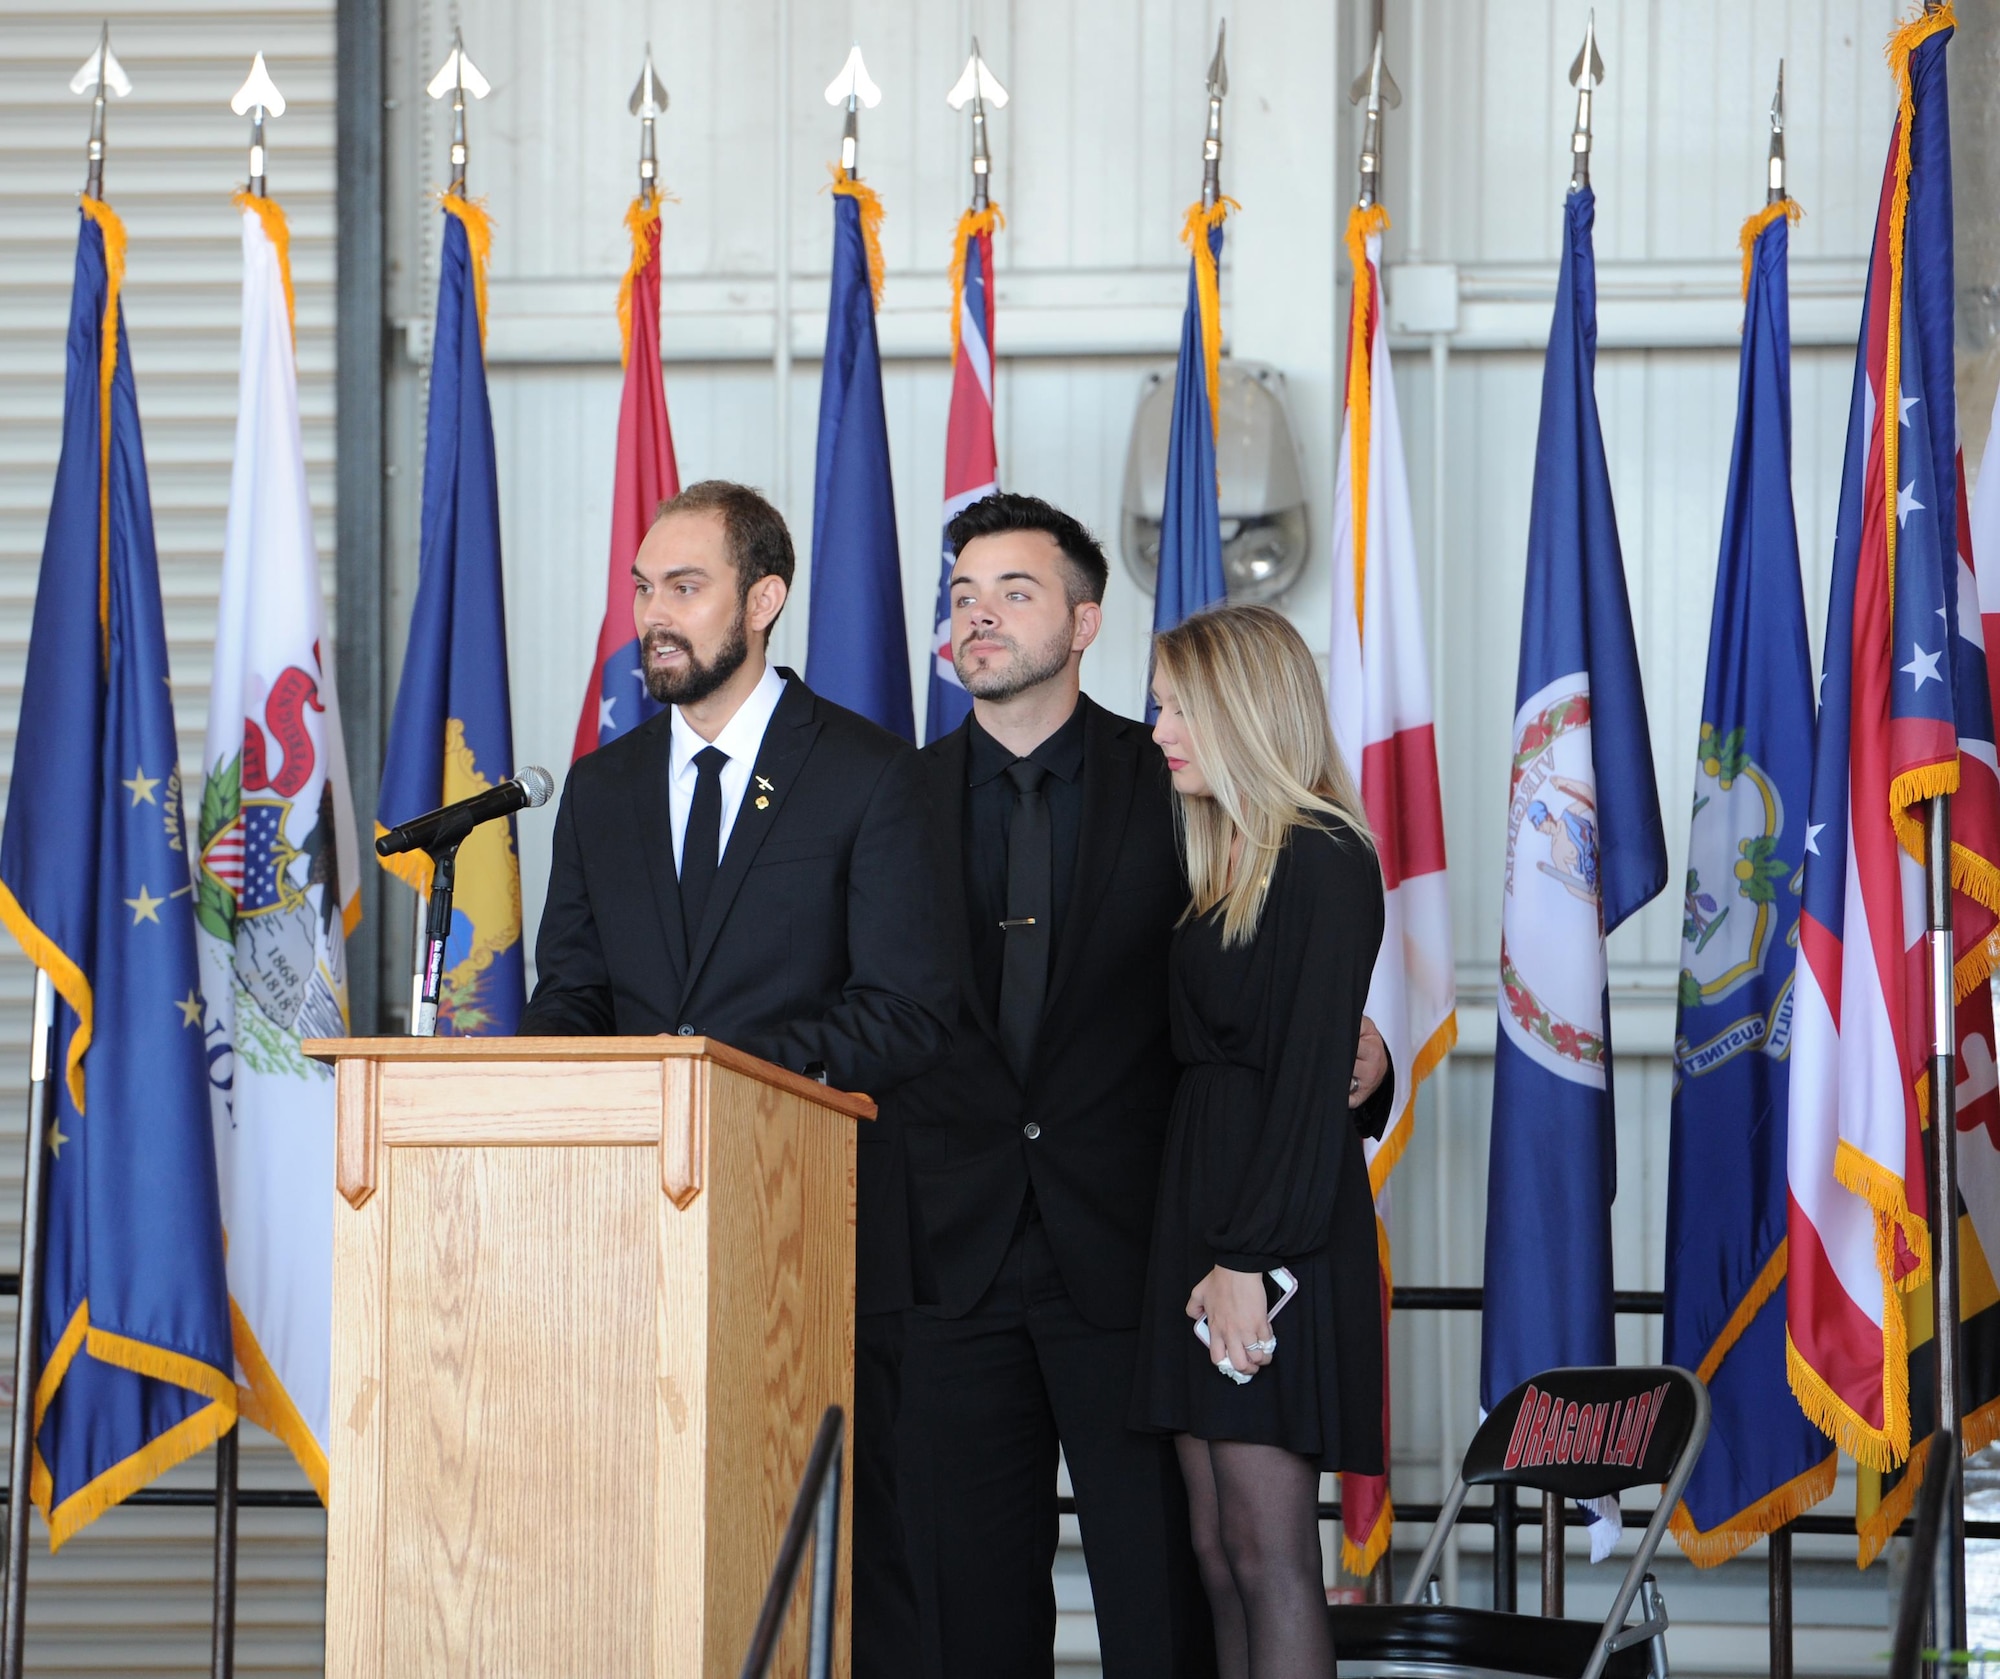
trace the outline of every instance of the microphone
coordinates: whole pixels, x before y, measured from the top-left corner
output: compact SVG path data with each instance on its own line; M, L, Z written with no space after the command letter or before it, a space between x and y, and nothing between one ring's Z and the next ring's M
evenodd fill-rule
M515 777L485 791L410 820L378 838L375 847L379 856L388 857L414 850L429 851L461 842L474 827L522 809L539 807L547 802L554 790L554 781L547 770L533 765L522 767Z

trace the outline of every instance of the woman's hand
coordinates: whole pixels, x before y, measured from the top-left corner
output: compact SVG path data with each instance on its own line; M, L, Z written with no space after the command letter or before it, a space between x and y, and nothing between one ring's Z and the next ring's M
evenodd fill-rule
M1217 1265L1198 1283L1189 1298L1185 1312L1193 1320L1207 1313L1210 1335L1209 1355L1215 1365L1226 1358L1235 1370L1248 1376L1270 1362L1272 1354L1261 1345L1272 1340L1262 1273L1234 1271Z

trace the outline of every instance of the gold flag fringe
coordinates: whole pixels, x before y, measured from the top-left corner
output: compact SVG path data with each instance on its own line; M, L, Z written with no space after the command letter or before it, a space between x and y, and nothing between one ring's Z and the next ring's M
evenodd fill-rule
M1211 208L1198 203L1188 207L1180 239L1190 248L1195 266L1198 311L1201 329L1205 379L1213 435L1219 446L1219 375L1221 339L1218 265L1206 235L1223 224L1229 214L1242 208L1234 199L1222 195Z
M293 343L296 347L296 317L293 281L289 258L289 224L285 213L278 202L268 197L239 192L233 195L232 203L239 209L256 215L276 254L286 304L288 325Z
M1747 301L1756 242L1766 227L1782 216L1791 224L1796 224L1803 216L1803 209L1795 199L1786 198L1774 203L1768 204L1746 219L1739 234L1742 269L1742 295Z
M885 270L880 234L884 211L880 198L873 188L850 176L838 164L829 166L834 178L827 189L836 196L853 198L858 203L868 267L871 295L875 309L880 312Z
M1350 210L1344 239L1353 270L1346 386L1346 403L1350 424L1350 494L1353 535L1353 578L1355 613L1358 635L1364 623L1372 411L1372 348L1368 325L1373 277L1367 258L1367 240L1391 225L1386 211L1379 203Z
M618 292L617 311L620 330L621 366L629 364L631 348L633 289L641 273L656 252L661 234L661 199L656 196L651 203L635 198L627 210L624 223L630 234L631 255Z
M1830 1451L1822 1462L1779 1487L1717 1527L1705 1531L1697 1528L1685 1502L1678 1503L1670 1519L1670 1530L1683 1553L1697 1568L1711 1568L1726 1562L1759 1540L1778 1530L1829 1497L1835 1488L1838 1454Z
M486 342L488 311L488 293L487 276L491 244L491 222L483 200L474 200L446 191L438 195L441 208L461 222L466 231L470 251L482 351Z
M997 203L991 203L983 210L969 209L962 214L956 226L949 274L951 287L950 323L952 344L952 359L955 365L960 347L966 254L969 243L975 236L988 236L1005 226L1005 217ZM995 278L989 272L985 277L989 292Z

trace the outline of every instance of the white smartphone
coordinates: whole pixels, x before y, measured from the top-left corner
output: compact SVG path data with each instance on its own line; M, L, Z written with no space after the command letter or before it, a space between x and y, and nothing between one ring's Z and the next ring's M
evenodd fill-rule
M1298 1290L1297 1278L1287 1267L1279 1266L1266 1273L1267 1291L1267 1319L1274 1321L1278 1314ZM1193 1324L1193 1332L1205 1347L1212 1345L1207 1317L1205 1313ZM1234 1371L1232 1366L1228 1373L1238 1376L1240 1381L1249 1378Z

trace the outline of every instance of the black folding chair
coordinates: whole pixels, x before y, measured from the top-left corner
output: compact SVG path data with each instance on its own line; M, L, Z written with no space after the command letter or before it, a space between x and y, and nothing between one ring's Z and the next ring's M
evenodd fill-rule
M1655 1679L1665 1674L1666 1612L1655 1590L1646 1589L1643 1621L1625 1624L1705 1441L1711 1412L1706 1389L1689 1371L1665 1367L1564 1368L1543 1372L1505 1397L1478 1429L1400 1604L1344 1605L1329 1607L1339 1673L1385 1679L1437 1675L1471 1679L1524 1674L1539 1679ZM1445 1541L1473 1485L1528 1487L1568 1500L1597 1498L1663 1482L1664 1490L1603 1623L1465 1608L1426 1601Z

